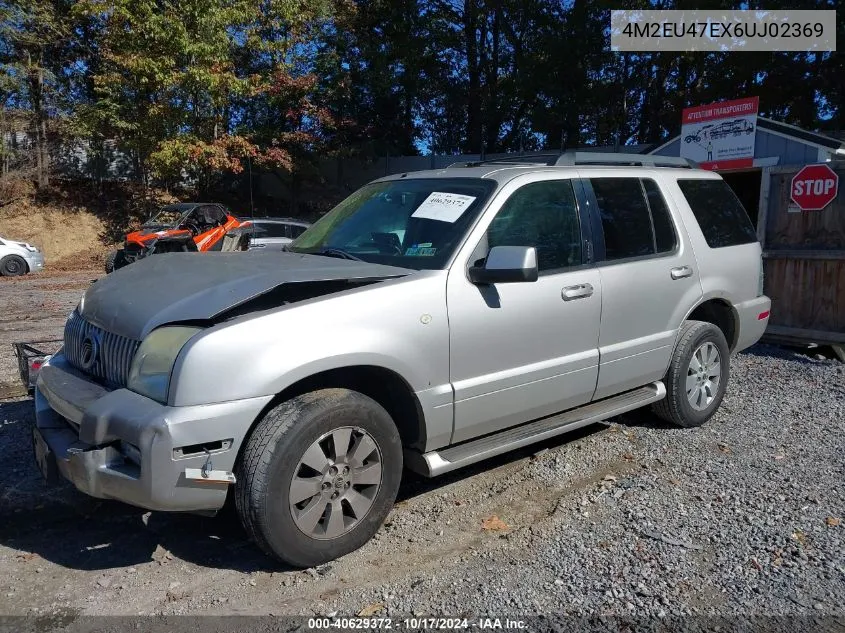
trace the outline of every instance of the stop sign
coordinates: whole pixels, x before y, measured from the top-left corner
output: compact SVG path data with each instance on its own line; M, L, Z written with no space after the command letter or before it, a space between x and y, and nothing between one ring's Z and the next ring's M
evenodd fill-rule
M798 205L801 210L808 211L822 210L836 198L838 191L838 175L826 164L804 166L793 178L791 182L790 198Z

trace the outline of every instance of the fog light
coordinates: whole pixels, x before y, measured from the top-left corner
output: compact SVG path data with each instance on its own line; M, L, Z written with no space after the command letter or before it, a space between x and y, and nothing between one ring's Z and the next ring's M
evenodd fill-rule
M120 441L118 447L119 452L128 460L140 467L141 463L141 454L139 449L135 446L127 442Z

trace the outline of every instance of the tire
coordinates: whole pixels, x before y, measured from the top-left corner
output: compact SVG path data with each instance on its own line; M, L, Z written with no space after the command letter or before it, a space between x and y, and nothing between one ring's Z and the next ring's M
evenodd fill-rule
M664 379L667 392L666 397L653 405L653 409L660 418L679 426L689 428L702 425L716 412L724 396L729 378L730 351L724 335L720 329L711 323L698 321L688 321L682 326L669 368ZM713 355L714 349L719 358Z
M236 470L235 501L238 514L248 535L269 556L295 567L308 568L327 562L356 550L372 538L392 508L399 488L403 466L402 446L397 428L388 413L375 401L360 393L344 389L324 389L298 396L275 407L260 420L248 440ZM334 448L335 443L348 446L347 459L339 458ZM376 466L380 468L380 481L374 485ZM302 499L291 505L292 494ZM333 464L337 464L337 473L332 473ZM346 476L342 464L350 470Z
M9 277L22 275L28 272L29 268L25 260L21 257L17 255L8 255L0 260L0 275Z
M106 257L104 266L106 274L109 274L115 270L115 263L118 256L119 250L114 250L109 253Z
M115 256L113 262L113 271L122 268L126 266L131 262L127 261L124 250L120 249L115 252Z

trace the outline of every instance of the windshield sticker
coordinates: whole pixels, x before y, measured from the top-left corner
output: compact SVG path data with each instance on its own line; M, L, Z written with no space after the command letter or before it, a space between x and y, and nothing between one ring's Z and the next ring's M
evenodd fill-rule
M451 193L434 191L430 194L420 205L410 217L425 219L429 219L453 223L459 219L463 213L472 203L477 197Z
M427 246L420 245L407 248L404 254L406 256L434 256L437 250L438 249Z

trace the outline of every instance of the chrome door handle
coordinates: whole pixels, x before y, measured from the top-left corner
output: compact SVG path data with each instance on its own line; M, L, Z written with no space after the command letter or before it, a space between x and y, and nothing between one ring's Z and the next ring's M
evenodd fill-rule
M590 297L593 293L594 289L592 285L588 283L565 287L562 290L562 298L564 301L568 301L576 299Z
M673 280L676 280L684 278L691 277L693 273L692 267L686 266L682 266L671 269L670 273Z

